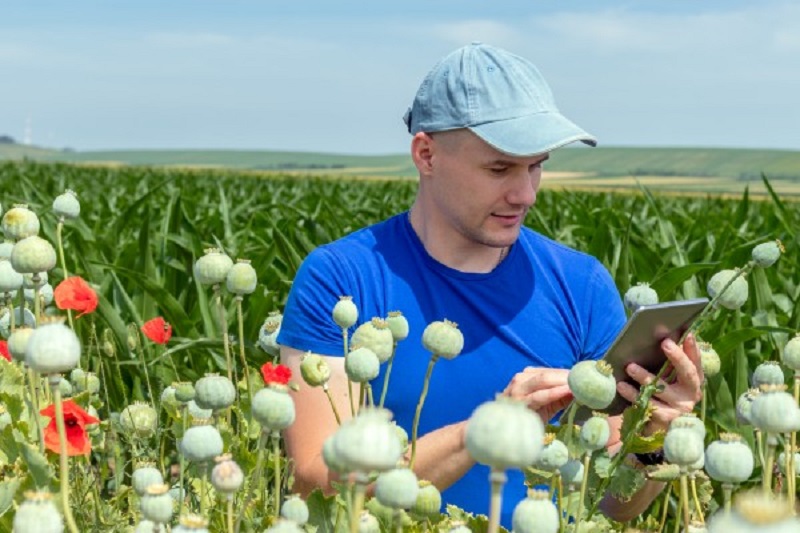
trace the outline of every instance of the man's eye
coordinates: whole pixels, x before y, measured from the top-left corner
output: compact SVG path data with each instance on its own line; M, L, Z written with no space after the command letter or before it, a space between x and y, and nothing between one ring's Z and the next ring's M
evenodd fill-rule
M495 174L500 175L505 173L508 169L508 167L490 167L489 171Z

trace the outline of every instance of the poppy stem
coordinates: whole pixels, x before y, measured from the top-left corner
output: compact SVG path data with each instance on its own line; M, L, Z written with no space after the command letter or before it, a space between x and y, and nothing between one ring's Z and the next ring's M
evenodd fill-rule
M62 378L60 374L56 374L49 377L49 381L54 400L56 424L59 438L60 474L60 491L62 502L64 516L68 527L71 533L79 533L73 516L69 502L69 467L68 462L66 433L61 393L59 383Z
M228 327L222 297L222 292L219 284L215 284L213 288L216 295L220 323L221 333L226 360L227 370L227 374L230 381L233 382L233 369L230 350L230 345L228 333Z
M247 364L245 351L244 330L242 303L243 299L241 296L236 296L237 312L239 352L243 368L245 379L246 388L248 396L248 401L252 402L253 395L252 394L250 380L249 368Z
M428 392L429 384L434 366L439 357L439 354L433 354L429 362L423 384L423 388L417 404L415 415L412 426L412 432L411 455L409 463L409 469L413 469L416 456L416 448L418 429L422 409Z
M66 280L69 276L66 266L62 238L62 232L64 224L64 218L60 216L56 229L56 237L58 253L62 269L63 279ZM72 309L67 309L67 314L69 326L74 332L74 327L72 313Z

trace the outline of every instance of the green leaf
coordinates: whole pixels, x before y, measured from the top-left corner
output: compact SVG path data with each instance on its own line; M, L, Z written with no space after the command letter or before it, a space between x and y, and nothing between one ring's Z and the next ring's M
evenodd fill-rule
M623 462L616 470L609 485L608 489L613 496L622 501L628 501L644 486L646 479L643 472Z
M697 273L717 267L720 263L714 262L706 263L694 263L672 268L666 272L656 277L650 284L653 289L658 293L661 298L671 298L677 288L695 276Z
M17 436L20 452L28 467L28 470L32 477L37 487L47 487L54 478L54 472L46 457L35 447L29 444L21 435Z
M309 517L308 524L317 528L317 531L321 533L336 533L334 528L336 523L337 504L335 495L325 496L321 489L315 489L308 497L306 501L309 511ZM340 510L340 522L347 524L346 510Z
M18 478L11 478L4 481L0 482L0 516L1 516L12 507L15 495L21 484L21 480Z
M629 453L652 453L662 448L665 435L664 431L659 430L648 437L640 434L628 435L631 440L629 442Z

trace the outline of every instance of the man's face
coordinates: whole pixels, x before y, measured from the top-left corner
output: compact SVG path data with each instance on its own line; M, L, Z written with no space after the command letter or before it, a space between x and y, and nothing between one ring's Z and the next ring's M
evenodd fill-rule
M534 204L541 179L542 164L550 155L544 154L527 157L510 156L495 149L467 129L433 134L431 142L432 153L430 175L425 177L424 194L429 194L436 211L437 223L446 225L453 230L453 238L462 239L464 244L477 244L494 247L505 247L515 243L528 210Z

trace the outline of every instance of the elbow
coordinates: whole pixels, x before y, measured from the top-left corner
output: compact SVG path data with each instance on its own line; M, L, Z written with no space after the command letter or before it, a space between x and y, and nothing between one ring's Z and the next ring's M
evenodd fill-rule
M306 500L315 489L321 489L325 495L329 495L335 492L330 482L336 479L322 463L318 465L313 463L302 466L295 464L294 475L294 482L292 486L292 491L299 494Z

